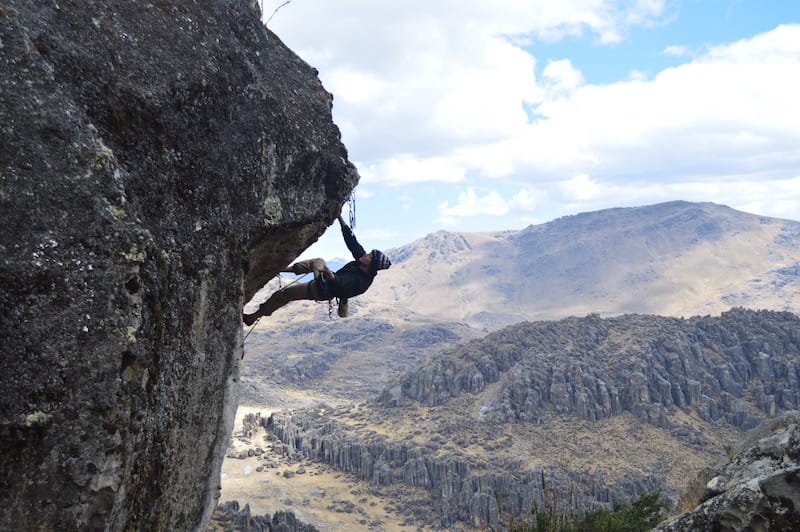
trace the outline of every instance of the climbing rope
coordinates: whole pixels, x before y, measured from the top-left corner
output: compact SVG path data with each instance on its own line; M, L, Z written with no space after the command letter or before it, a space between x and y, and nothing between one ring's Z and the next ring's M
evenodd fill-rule
M246 334L243 339L243 342L246 341L246 340L250 334L254 329L258 322L260 321L261 317L262 316L259 316L250 328ZM242 355L242 359L243 357L245 355Z
M267 26L272 19L280 9L287 5L291 3L292 0L286 0L276 8L263 25ZM263 13L263 5L262 3L262 15Z
M328 290L326 286L326 280L320 271L320 284L322 288L323 292L321 295L327 295L331 296L327 299L328 309L328 316L329 320L333 320L333 300L336 299L335 296L329 294ZM324 301L317 301L317 303L321 303Z

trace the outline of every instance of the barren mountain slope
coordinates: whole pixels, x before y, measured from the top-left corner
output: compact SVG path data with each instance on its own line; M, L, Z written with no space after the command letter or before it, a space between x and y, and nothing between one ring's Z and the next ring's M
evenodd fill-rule
M493 329L523 320L547 319L592 313L611 315L634 312L676 316L702 314L718 314L734 305L800 312L800 223L748 214L711 203L673 202L644 207L611 209L570 216L521 230L492 233L451 233L440 231L408 245L388 251L395 263L363 298L372 302L397 305L421 313Z
M242 372L242 401L246 404L278 406L293 403L284 397L297 390L334 404L371 398L380 392L389 380L413 368L419 361L455 344L481 336L481 332L462 323L443 322L402 310L372 305L367 311L356 298L350 305L351 316L345 319L328 318L326 303L298 302L260 321L246 340L246 357Z

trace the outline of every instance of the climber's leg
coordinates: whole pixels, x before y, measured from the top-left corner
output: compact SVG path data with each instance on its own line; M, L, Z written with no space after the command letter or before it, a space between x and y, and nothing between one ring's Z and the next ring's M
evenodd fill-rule
M297 283L286 288L273 293L269 299L260 305L257 311L251 314L243 314L243 320L246 325L252 325L260 316L269 316L276 310L287 304L291 301L309 299L309 285L314 281L310 283Z
M320 258L314 258L296 262L290 266L284 271L293 273L297 275L301 275L309 273L313 273L315 278L319 275L320 272L329 271L328 267L324 259Z

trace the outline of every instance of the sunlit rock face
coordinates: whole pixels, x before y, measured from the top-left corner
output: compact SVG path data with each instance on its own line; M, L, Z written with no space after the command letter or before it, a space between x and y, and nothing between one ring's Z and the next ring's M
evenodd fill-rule
M705 492L696 508L670 520L655 529L661 532L674 532L686 530L708 531L725 530L800 530L800 490L798 486L800 470L800 414L796 411L791 411L778 418L767 421L751 433L748 441L741 444L730 461L710 473Z
M330 116L332 100L313 71L264 26L249 0L224 0L131 2L127 0L5 0L0 7L0 434L0 529L100 529L183 530L204 528L218 495L220 465L232 426L242 342L241 306L261 285L321 235L359 179Z

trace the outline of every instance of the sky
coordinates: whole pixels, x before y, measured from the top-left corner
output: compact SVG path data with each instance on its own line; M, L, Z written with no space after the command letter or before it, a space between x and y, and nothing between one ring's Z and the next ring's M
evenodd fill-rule
M675 200L714 202L759 215L800 220L800 0L328 0L262 0L264 21L294 52L317 69L324 87L334 95L333 114L350 158L362 176L356 190L356 235L365 248L391 249L439 230L463 232L517 230L568 215L608 208L646 205ZM302 256L332 258L348 255L336 223Z

